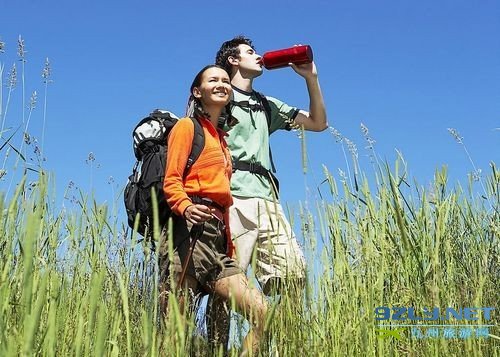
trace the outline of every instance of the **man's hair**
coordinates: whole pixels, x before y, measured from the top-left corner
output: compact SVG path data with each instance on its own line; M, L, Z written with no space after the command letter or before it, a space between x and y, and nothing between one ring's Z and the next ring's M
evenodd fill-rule
M216 55L215 62L218 65L222 67L227 71L230 76L232 76L232 65L228 61L228 57L234 57L239 58L240 52L239 45L244 44L249 46L255 50L251 40L241 35L235 37L232 39L224 42L221 46L219 50Z

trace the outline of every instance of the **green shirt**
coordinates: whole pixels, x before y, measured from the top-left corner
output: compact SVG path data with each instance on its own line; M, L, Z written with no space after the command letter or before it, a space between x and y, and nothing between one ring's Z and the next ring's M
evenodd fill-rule
M277 99L266 96L268 100L271 110L271 118L270 133L268 130L268 125L266 115L263 109L258 109L254 110L236 105L232 106L232 116L239 122L231 128L225 128L229 135L226 139L233 161L256 162L260 163L264 168L271 170L271 163L269 149L269 134L279 129L285 129L287 126L287 122L293 120L298 112L297 108L291 107ZM241 197L257 197L272 200L273 196L270 182L267 178L257 174L253 174L247 171L236 170L233 174L231 180L231 191L233 195ZM245 92L233 86L233 97L234 102L248 101L250 105L259 104L259 102L255 92Z

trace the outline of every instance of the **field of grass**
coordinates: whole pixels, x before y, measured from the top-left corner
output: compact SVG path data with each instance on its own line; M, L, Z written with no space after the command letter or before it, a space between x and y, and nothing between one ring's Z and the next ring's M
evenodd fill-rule
M421 191L413 196L404 196L397 173L386 172L373 192L369 191L365 182L360 182L358 192L348 192L347 184L340 187L347 191L339 195L336 181L326 172L332 198L318 202L315 212L304 212L302 225L309 256L317 260L308 263L317 270L310 275L303 305L284 295L276 307L269 327L270 339L265 355L270 349L276 355L289 356L298 354L380 356L407 354L416 356L451 355L496 356L499 352L498 327L490 327L488 335L482 337L456 338L414 338L409 328L403 328L399 337L381 336L373 310L380 306L414 307L418 311L425 307L496 307L499 300L499 239L498 194L500 175L494 167L487 181L488 197L473 199L458 189L446 191L446 172L437 172L434 186L431 191ZM52 208L46 175L42 174L35 185L27 186L25 180L18 183L15 195L5 202L2 198L0 226L0 355L184 355L194 341L191 337L196 327L193 322L185 323L172 306L173 318L165 329L159 330L154 261L139 260L141 247L122 234L119 223L107 221L107 208L82 197L80 209L70 212ZM498 324L498 311L493 311L489 322L480 313L478 321L450 321L451 324Z

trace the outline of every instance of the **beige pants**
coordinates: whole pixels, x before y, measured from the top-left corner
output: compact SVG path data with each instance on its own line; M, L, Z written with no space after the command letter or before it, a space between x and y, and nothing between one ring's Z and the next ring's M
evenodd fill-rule
M255 276L263 288L270 278L284 278L288 277L301 278L305 277L305 261L303 253L279 202L274 202L258 198L246 198L233 196L233 204L230 208L230 225L232 238L236 248L237 259L240 266L245 272L248 267L255 253Z

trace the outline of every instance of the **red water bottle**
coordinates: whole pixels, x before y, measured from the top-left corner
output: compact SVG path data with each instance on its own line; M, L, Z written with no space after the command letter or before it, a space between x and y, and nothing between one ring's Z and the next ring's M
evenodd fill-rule
M309 63L313 62L313 55L312 48L308 45L301 45L292 47L264 53L262 57L261 62L267 70L281 68L288 66L289 63L293 63L297 65Z

